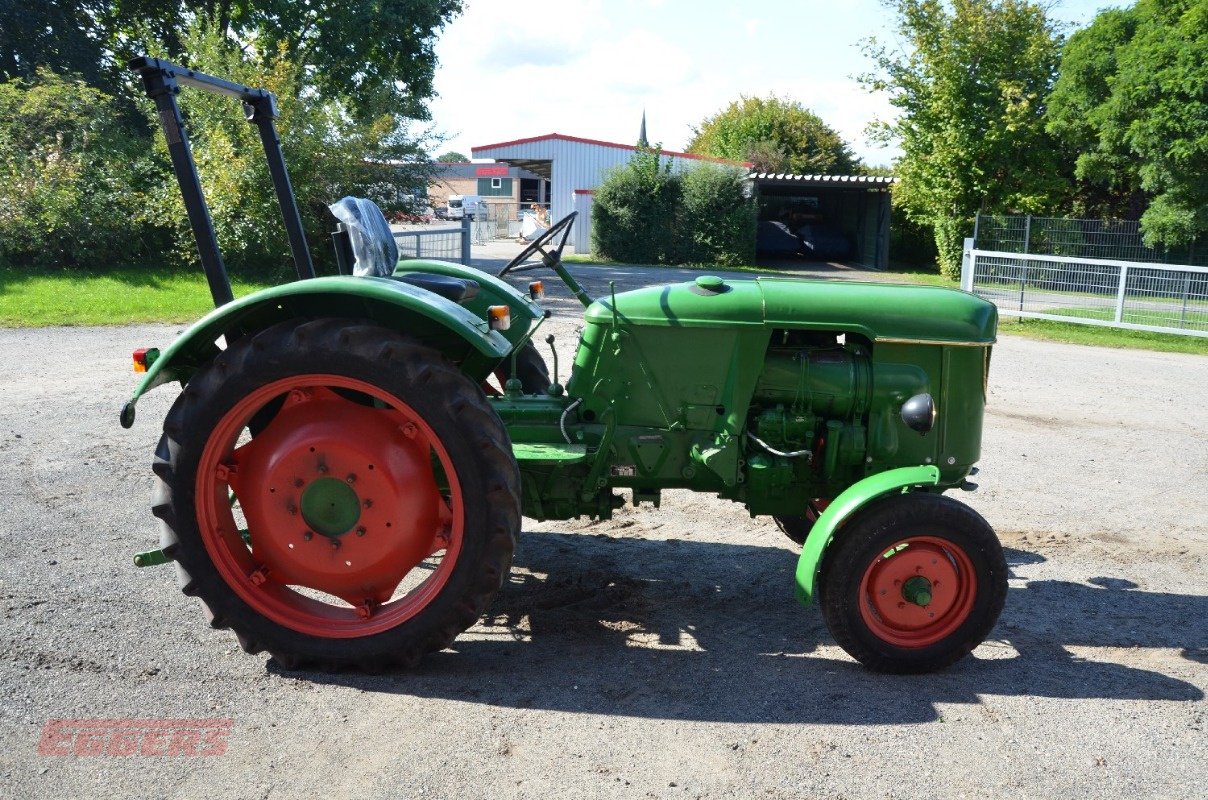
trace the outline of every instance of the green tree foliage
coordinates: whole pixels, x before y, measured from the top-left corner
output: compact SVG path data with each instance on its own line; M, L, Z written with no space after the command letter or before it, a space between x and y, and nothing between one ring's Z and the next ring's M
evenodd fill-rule
M349 114L371 120L387 110L407 119L427 119L426 99L432 95L435 64L434 39L445 24L462 10L461 0L58 0L52 2L0 0L0 78L29 77L42 65L61 73L75 73L103 89L119 83L127 59L154 49L157 55L188 62L192 56L183 33L200 18L244 50L274 55L284 48L292 60L306 67L308 83L326 97L344 100Z
M0 82L0 263L30 266L81 266L102 267L131 262L164 245L165 228L152 213L148 195L158 180L157 165L146 151L136 146L124 132L115 98L83 83L42 69L31 79Z
M908 46L905 51L892 50L871 39L865 45L879 71L861 79L869 90L888 92L891 104L900 111L897 119L876 129L882 139L899 142L904 155L894 167L901 181L894 191L895 204L913 220L930 227L934 232L942 272L951 276L958 272L962 239L969 234L975 211L1014 211L1030 213L1044 210L1066 190L1056 146L1044 128L1044 102L1055 79L1061 40L1040 4L1019 0L886 0L887 7L895 14L897 31Z
M610 171L595 192L592 219L593 252L606 258L639 263L678 263L679 233L674 223L682 198L682 185L678 177L671 174L669 162L660 164L658 144L652 149L639 146L628 164Z
M1125 213L1137 189L1143 190L1149 205L1140 218L1147 245L1179 245L1208 231L1208 3L1204 0L1142 0L1130 9L1102 11L1089 27L1072 35L1064 53L1061 75L1049 99L1048 128L1077 153L1076 176L1085 183L1084 203L1093 209L1118 214Z
M653 148L638 147L629 164L609 172L594 196L592 223L593 251L606 258L636 263L692 263L741 264L753 261L755 240L755 203L744 192L743 172L710 164L697 164L681 174L671 172L670 162L660 163L658 144Z
M118 259L128 262L165 249L163 231L175 231L176 259L193 265L196 256L154 113L124 63L138 52L164 56L206 71L276 92L283 112L278 127L314 253L319 261L331 257L325 234L332 225L324 205L346 194L362 194L387 204L424 189L429 134L412 130L414 121L428 118L425 101L432 93L435 35L461 8L460 0L61 0L48 4L0 0L0 81L5 80L0 143L0 197L14 199L0 213L0 251L9 262L60 266ZM242 120L238 103L186 88L182 103L219 239L230 266L264 272L288 263L288 249L255 129ZM43 118L37 108L54 106Z
M459 163L468 162L469 160L465 155L457 151L448 151L437 157L436 161L439 163Z
M742 265L754 262L756 238L756 205L748 195L744 172L712 164L704 163L692 167L682 174L683 202L678 227L682 243L681 261L697 264Z
M94 85L100 83L101 67L105 58L103 36L97 21L105 6L104 0L57 0L53 2L30 2L26 0L0 0L0 81L19 78L34 79L40 69L53 68L56 72L80 75Z
M688 152L738 161L751 161L756 172L789 172L803 174L850 174L860 170L860 162L837 132L816 115L798 102L774 97L763 98L743 96L716 114L705 119L694 131L694 135L688 146Z
M394 115L386 114L364 121L348 117L339 101L327 99L307 88L305 67L290 58L283 44L277 54L259 61L250 60L215 29L197 24L183 35L197 68L248 85L266 88L277 96L281 115L276 123L294 191L309 236L312 256L320 265L333 260L329 234L333 223L325 206L347 194L369 197L386 206L426 181L427 162L420 142L398 132ZM229 98L188 89L182 96L195 158L220 244L229 266L247 273L263 274L290 265L289 250L257 129L245 120L240 105ZM165 179L159 187L163 213L178 222L178 260L194 264L197 258L176 182ZM156 136L156 150L167 159L163 136ZM151 124L157 120L150 106L145 109Z

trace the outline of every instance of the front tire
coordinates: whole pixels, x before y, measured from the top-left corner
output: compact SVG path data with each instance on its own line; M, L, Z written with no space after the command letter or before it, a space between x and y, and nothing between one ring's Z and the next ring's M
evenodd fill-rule
M923 673L945 668L969 653L989 635L1004 605L1007 591L1007 568L1001 544L986 521L973 509L941 495L913 493L889 496L872 504L843 527L824 557L819 579L820 606L830 633L844 650L873 671L896 673Z
M247 652L269 651L283 666L376 671L415 663L426 653L443 648L478 619L507 574L520 527L519 474L503 425L476 385L439 353L393 331L349 320L289 321L239 339L191 378L167 417L154 464L157 482L153 512L163 521L162 547L176 562L183 592L200 597L213 626L231 628Z

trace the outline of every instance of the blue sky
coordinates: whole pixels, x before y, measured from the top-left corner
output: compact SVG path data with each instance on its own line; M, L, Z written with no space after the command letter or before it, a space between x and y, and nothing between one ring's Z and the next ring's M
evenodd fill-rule
M842 133L858 154L871 164L888 164L897 152L868 143L862 130L869 121L892 113L885 99L862 91L854 77L872 67L858 43L871 35L892 43L888 14L877 0L763 0L759 2L725 2L716 0L542 0L467 0L464 14L447 27L437 43L436 99L430 104L437 129L449 138L437 151L456 150L469 155L471 147L554 132L628 144L636 140L642 111L646 110L649 139L671 150L683 150L691 136L691 128L742 94L765 96L770 93L800 101ZM1077 28L1085 25L1100 8L1130 4L1108 0L1060 0L1052 4L1051 17Z

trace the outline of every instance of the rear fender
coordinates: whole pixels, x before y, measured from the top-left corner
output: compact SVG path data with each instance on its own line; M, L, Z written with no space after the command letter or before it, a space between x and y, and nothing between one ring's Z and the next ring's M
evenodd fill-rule
M148 391L168 381L185 382L220 351L217 340L259 331L285 320L332 317L364 320L407 334L442 352L476 382L483 380L514 345L498 332L490 330L487 322L468 309L428 291L388 278L337 276L299 281L259 291L219 307L189 328L156 359L122 410L121 421L124 428L133 425L136 402Z
M844 490L831 502L811 527L798 562L795 577L795 597L804 605L810 605L815 591L818 569L825 551L840 526L871 501L883 495L917 486L938 485L940 470L931 464L889 470L866 477Z

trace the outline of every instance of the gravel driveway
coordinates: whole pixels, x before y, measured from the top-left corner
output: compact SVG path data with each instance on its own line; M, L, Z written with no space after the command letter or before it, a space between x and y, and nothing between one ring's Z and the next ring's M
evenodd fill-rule
M149 508L150 462L158 428L176 390L164 386L141 401L135 428L121 430L116 413L136 382L127 361L136 346L167 344L180 327L0 329L0 523L3 636L0 640L0 795L8 797L161 797L714 798L1019 796L1024 797L1202 797L1208 781L1205 689L1208 685L1208 511L1208 357L1071 346L1004 337L994 351L979 492L960 496L988 517L1005 544L1012 574L1006 609L991 640L946 673L908 678L867 673L833 644L818 614L791 601L792 546L769 521L750 519L739 506L691 493L665 492L662 510L626 508L609 522L527 522L511 578L482 622L415 672L382 675L285 673L272 661L242 654L229 633L208 628L196 602L179 594L168 568L135 569L129 557L158 539ZM37 749L48 719L145 718L234 720L225 756L42 756ZM578 267L592 293L679 277L682 271ZM561 294L550 323L566 366L575 340L574 304Z

